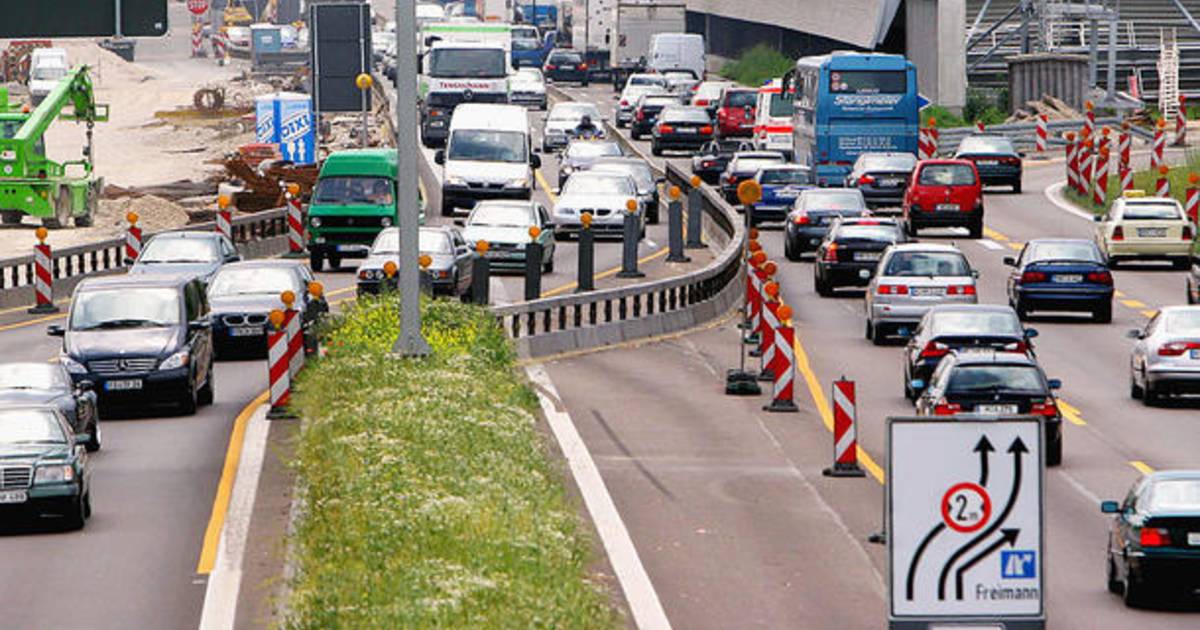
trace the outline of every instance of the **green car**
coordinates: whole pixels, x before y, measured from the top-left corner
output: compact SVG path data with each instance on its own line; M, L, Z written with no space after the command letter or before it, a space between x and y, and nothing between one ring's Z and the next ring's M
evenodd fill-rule
M322 271L327 260L333 269L339 269L343 258L365 258L375 238L380 231L397 223L396 208L397 180L397 152L392 149L366 149L335 152L325 159L307 213L308 246L312 271ZM424 202L419 196L417 202L419 222L423 224Z
M60 518L68 529L81 529L91 512L90 499L90 474L85 446L90 439L88 434L76 434L67 420L58 409L51 407L14 407L0 410L0 511L36 517L51 516Z

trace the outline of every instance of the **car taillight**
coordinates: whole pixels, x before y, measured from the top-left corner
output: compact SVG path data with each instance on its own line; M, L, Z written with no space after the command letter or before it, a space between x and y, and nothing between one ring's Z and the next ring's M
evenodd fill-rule
M724 109L720 109L717 113L717 117L719 122L723 122L727 120L728 116L728 112Z
M1181 233L1181 240L1188 241L1193 240L1192 227L1190 224L1184 226Z
M430 113L429 111L430 116L436 117L441 116L443 112L440 110L430 110Z
M1179 341L1165 344L1158 349L1157 354L1160 356L1180 356L1189 350L1200 349L1200 343Z
M1101 271L1095 272L1088 273L1085 277L1088 282L1106 285L1112 285L1113 281L1112 274L1108 271Z
M1030 414L1051 417L1058 415L1058 409L1055 402L1052 400L1031 404Z
M810 224L811 220L806 214L797 214L793 219L793 223L799 225L805 225Z
M588 69L588 64L584 63L583 64L579 64L577 67L578 70L583 71Z
M1028 344L1023 341L1018 341L1005 344L1002 348L1003 350L1008 352L1027 353L1029 348Z
M716 161L706 160L701 163L703 168L710 168L716 165Z
M952 285L947 287L946 291L947 295L976 295L976 287L973 285Z
M737 179L736 175L732 174L731 174L726 177L726 181L731 184L733 184L737 183Z
M945 356L949 351L949 346L943 343L930 340L922 350L919 356L920 359L937 358Z
M1120 241L1124 240L1123 226L1116 226L1113 231L1111 239L1115 241Z
M954 415L958 413L962 410L961 405L954 403L947 403L944 399L937 404L936 404L933 411L934 415L943 416Z
M862 175L858 180L858 185L868 185L873 184L877 181L875 178L869 175Z
M1140 529L1139 542L1142 547L1158 547L1170 545L1170 539L1169 530L1162 528L1147 528Z
M637 120L642 121L645 119L645 114L643 110L639 109L638 111L637 109L636 116Z
M838 258L837 254L838 246L836 242L831 242L827 248L822 259L826 262L837 262Z
M1019 157L1013 157L1003 157L999 159L1000 163L1011 166L1020 165L1021 161Z
M669 125L665 124L661 124L659 127L660 134L670 134L674 132L674 128Z
M1035 271L1027 271L1022 274L1021 279L1021 283L1033 283L1044 282L1048 279L1046 273Z
M552 71L557 69L557 66L552 64L547 64L545 68L548 71Z
M691 87L691 91L693 92L697 92L698 90L699 84L696 84Z
M697 106L707 106L710 102L706 99L696 99L695 104Z
M700 128L700 133L703 135L711 135L713 132L713 127L710 125L705 125Z
M629 105L629 102L626 100L621 100L620 102L620 106L625 107Z
M909 289L907 285L880 284L877 288L877 294L884 295L906 295L909 293Z

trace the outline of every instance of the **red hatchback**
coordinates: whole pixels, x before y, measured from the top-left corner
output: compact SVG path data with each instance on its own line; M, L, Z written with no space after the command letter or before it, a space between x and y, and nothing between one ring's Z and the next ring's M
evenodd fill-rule
M721 137L752 137L756 117L757 89L727 89L724 93L717 114L718 132Z
M909 236L916 236L920 229L931 227L966 227L970 232L971 238L977 239L983 236L984 212L982 188L978 172L973 162L966 160L947 159L921 161L914 170L903 203L903 215Z

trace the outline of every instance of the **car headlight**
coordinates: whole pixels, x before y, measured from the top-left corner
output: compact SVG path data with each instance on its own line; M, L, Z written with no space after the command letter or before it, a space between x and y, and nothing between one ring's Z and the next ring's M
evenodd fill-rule
M320 227L322 223L320 217L311 217L309 222L311 227L318 228Z
M392 226L392 221L390 217L383 217L380 222L382 227L386 228Z
M466 186L466 182L462 178L453 176L445 176L445 185L456 186Z
M66 355L60 355L59 362L70 374L87 374L87 369L83 364Z
M36 471L34 483L63 482L67 482L75 480L75 471L71 465L54 464L52 465L39 466Z
M190 358L189 351L185 349L177 352L162 361L159 367L159 370L168 370L180 368L188 365Z
M522 188L528 186L528 181L526 177L518 177L520 178L515 178L509 181L505 184L505 187L510 188Z

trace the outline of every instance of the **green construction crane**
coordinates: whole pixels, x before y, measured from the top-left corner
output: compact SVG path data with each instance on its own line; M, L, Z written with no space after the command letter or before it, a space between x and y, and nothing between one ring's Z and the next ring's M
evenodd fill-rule
M94 176L92 143L94 123L108 121L108 105L97 104L87 66L82 66L67 73L36 108L18 107L9 103L7 91L0 87L0 219L5 224L19 223L24 214L41 218L43 225L50 228L67 227L73 217L75 226L84 227L92 225L104 179ZM44 134L57 119L86 123L86 143L82 152L82 159L57 163L46 156Z

